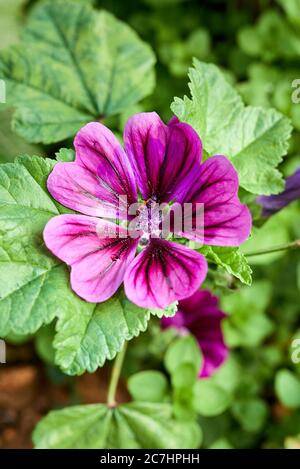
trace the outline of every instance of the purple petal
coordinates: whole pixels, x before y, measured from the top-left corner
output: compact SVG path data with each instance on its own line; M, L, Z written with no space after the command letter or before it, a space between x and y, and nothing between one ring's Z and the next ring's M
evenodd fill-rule
M171 119L169 120L168 125L168 126L173 125L180 123L180 121L176 115L173 115Z
M251 229L251 216L249 210L245 205L241 204L238 198L238 177L235 169L228 159L223 156L214 156L205 161L201 166L201 173L197 183L192 187L186 199L187 202L192 202L194 206L193 211L195 215L196 211L196 204L203 204L204 208L204 224L196 229L194 223L192 231L185 231L178 233L189 239L198 240L208 245L227 246L238 246L244 242L249 236Z
M149 308L165 308L177 300L188 297L196 291L205 279L207 271L207 263L204 256L184 246L167 241L158 239L152 239L149 246L144 249L133 261L127 269L124 280L125 293L131 301L142 307Z
M46 226L44 232L44 239L47 247L53 254L71 266L71 287L81 297L90 302L101 302L111 297L116 291L122 282L127 267L134 257L137 241L131 238L126 238L126 231L119 226L103 220L83 215L60 215L51 219Z
M127 205L136 202L136 190L134 178L129 161L123 149L111 131L101 124L93 122L88 124L79 131L75 138L74 144L76 151L75 162L57 164L47 180L48 189L52 196L63 205L87 215L127 218ZM119 211L119 196L127 196L127 203L123 202Z
M274 214L292 202L300 198L300 168L298 168L293 175L286 178L285 190L281 193L276 195L266 196L261 196L256 199L258 204L259 204L263 207L262 216L264 217L268 217Z
M196 337L204 359L203 365L199 376L202 378L209 377L226 359L228 355L228 349L224 342L221 325L223 319L226 315L219 309L218 302L218 298L213 295L207 290L198 291L189 298L179 301L178 310L174 317L166 318L162 318L161 323L163 328L174 327L180 331L188 331Z
M151 198L160 202L168 202L175 199L179 203L183 200L191 184L199 177L202 148L201 142L196 132L187 124L172 120L169 125L165 125L157 114L153 112L136 114L128 120L124 133L125 148L135 172L137 183L144 200Z

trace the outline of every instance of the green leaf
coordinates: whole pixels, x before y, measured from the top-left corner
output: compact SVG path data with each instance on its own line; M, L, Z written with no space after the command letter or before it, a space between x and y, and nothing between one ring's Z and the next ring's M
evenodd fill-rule
M155 402L159 403L164 401L167 395L168 387L168 382L164 374L158 371L147 370L139 372L131 376L128 380L128 389L133 399L137 401L151 402Z
M262 399L254 398L250 398L248 399L242 399L234 402L232 408L232 412L234 416L239 422L244 430L251 432L257 432L261 430L265 423L268 413L268 408L266 403Z
M35 336L35 342L34 340L36 350L40 358L46 363L53 365L55 362L55 351L53 345L53 341L55 333L55 322L42 327L38 330Z
M178 302L176 302L170 305L165 309L152 308L151 311L151 313L159 318L166 317L172 317L176 314L178 307Z
M247 26L239 31L238 40L240 48L248 55L254 57L259 57L265 62L272 62L279 59L284 59L289 60L299 58L300 48L300 40L299 36L292 26L280 13L275 10L269 10L262 15L254 26ZM289 0L284 0L284 4L288 3Z
M14 345L21 345L31 340L32 339L32 335L19 335L12 333L5 337L5 341Z
M197 379L198 375L198 371L196 371L194 364L186 362L187 363L182 363L176 367L171 376L173 388L177 389L182 388L191 388Z
M117 407L113 409L109 409L103 404L76 406L57 411L53 411L40 421L33 433L33 441L36 448L48 449L61 448L77 448L84 449L88 448L107 449L168 448L172 449L197 448L201 440L201 429L195 422L188 423L178 422L172 419L172 408L167 404L139 403L129 403Z
M245 107L239 95L226 79L222 73L215 65L207 64L194 60L194 65L189 74L190 81L189 85L192 98L184 97L184 99L175 98L171 108L178 118L192 125L198 133L203 143L204 149L209 155L218 154L223 154L230 159L238 172L241 186L247 190L256 194L268 194L280 192L284 187L284 182L282 176L277 167L288 150L288 143L291 132L291 126L289 120L278 112L272 109L265 109L251 106Z
M278 246L289 242L290 240L289 228L285 222L287 213L286 211L282 211L269 218L260 229L253 226L252 235L244 244L241 249L246 256L254 252ZM247 257L250 264L257 265L261 265L270 264L281 257L285 255L285 251L278 251L270 254L254 255ZM286 209L289 211L290 207Z
M182 40L164 41L159 48L159 53L160 59L165 66L168 67L171 74L177 77L185 76L192 61L193 56L199 59L199 60L208 61L212 59L210 34L206 29L200 27L191 32L186 40Z
M75 151L72 149L65 148L61 148L56 154L55 152L56 158L56 160L59 162L70 162L74 161L75 157Z
M26 334L35 332L43 323L51 322L57 312L64 307L59 303L67 289L67 282L66 269L43 247L42 232L45 225L50 218L60 213L58 207L51 199L46 191L46 179L53 167L53 161L36 157L22 157L15 163L8 163L0 166L0 231L1 235L0 258L0 273L5 282L1 282L0 289L0 333L3 337L12 332L16 334Z
M264 107L274 107L279 111L291 118L292 124L297 130L300 130L300 113L299 106L295 105L291 96L291 85L298 74L298 69L294 66L281 68L260 63L255 63L248 68L248 74L249 80L240 84L238 88L247 103L253 105L261 105Z
M208 261L213 263L224 268L228 273L236 277L243 283L250 286L252 282L252 271L245 257L242 253L239 248L231 247L219 247L203 246L200 250L201 253L204 254Z
M220 414L224 412L229 406L231 404L232 398L231 394L229 393L223 388L217 384L208 380L198 380L194 386L194 393L193 406L196 411L201 415L206 416L215 416Z
M248 316L242 314L237 317L231 318L224 322L224 326L223 330L226 342L230 348L242 346L245 347L255 347L261 344L267 337L271 335L274 330L274 323L264 314L259 315L255 313L252 317L250 310Z
M294 23L298 25L300 25L300 0L276 0L279 4L285 11L289 20Z
M107 359L112 360L121 349L125 341L130 340L138 335L141 331L145 331L150 317L150 311L139 307L129 302L123 293L121 293L104 302L97 304L88 303L84 302L84 309L80 315L74 314L73 308L66 309L60 314L56 329L57 331L54 342L54 346L56 350L56 362L67 374L81 374L85 371L94 372L97 368L102 366Z
M234 448L229 441L225 438L220 438L215 441L209 447L209 449L234 449Z
M221 307L230 315L223 321L223 329L226 343L231 347L243 346L246 347L254 347L262 343L265 338L273 332L274 328L274 324L265 313L267 307L270 300L271 292L271 284L267 281L256 281L251 288L244 287L228 296L222 298Z
M286 369L283 369L278 371L275 377L275 390L278 397L282 404L290 408L300 408L300 381L299 377L292 372Z
M7 2L6 0L1 0L0 3L1 12L0 19L0 26L1 36L0 49L6 47L10 45L18 40L18 36L21 28L22 18L22 11L26 3L26 0L11 0Z
M240 383L242 374L242 369L237 359L231 353L228 358L221 367L218 368L210 379L211 381L219 386L229 393L229 394L234 392Z
M10 162L14 159L16 155L25 154L40 154L42 153L41 149L37 146L26 142L23 138L19 137L11 130L11 126L10 124L12 115L12 111L8 109L0 112L0 143L1 141L0 150L0 163Z
M228 310L228 314L234 315L235 314L239 314L239 311L249 312L249 314L260 314L264 312L268 305L270 301L272 292L272 286L270 281L266 280L258 280L253 283L252 288L246 287L242 287L240 290L222 298L221 303L224 309Z
M183 364L190 364L194 366L195 374L199 372L202 361L202 356L196 341L194 337L190 335L178 338L173 342L172 342L168 348L164 359L164 363L166 368L171 375L175 372L178 367Z
M0 55L0 77L6 81L9 104L17 108L13 121L14 130L31 142L53 143L71 137L87 122L118 113L133 105L151 92L154 85L154 76L153 67L155 59L150 47L141 41L132 29L105 11L97 12L84 2L77 2L70 0L45 1L33 10L22 38L22 44L4 51Z
M193 387L198 378L198 373L193 363L183 363L176 367L171 376L171 380L173 393L172 392L173 402L174 414L178 419L183 420L190 420L195 418L195 411L192 406L193 398Z

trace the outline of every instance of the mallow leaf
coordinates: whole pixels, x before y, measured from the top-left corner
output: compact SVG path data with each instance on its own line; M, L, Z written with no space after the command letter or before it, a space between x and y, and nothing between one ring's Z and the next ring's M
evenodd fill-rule
M270 194L280 192L284 186L283 178L277 167L288 150L288 144L291 133L290 121L280 113L272 109L266 109L244 105L241 98L219 69L215 65L203 63L195 59L194 64L189 73L191 98L185 96L183 99L175 98L171 108L178 118L188 123L194 127L202 140L205 152L210 156L216 154L223 154L231 160L239 175L240 185L245 189L255 194Z
M15 163L8 163L0 166L0 232L1 236L0 253L0 271L2 280L0 284L0 335L4 337L10 333L21 334L33 333L44 323L50 322L61 307L59 301L60 294L64 294L67 283L66 269L43 247L42 232L45 225L50 218L60 213L58 206L51 200L46 190L46 179L53 167L53 161L36 157L22 157Z
M59 162L70 162L74 161L75 157L75 152L73 149L69 148L62 148L57 152L55 153L56 159Z
M190 420L196 417L194 408L193 407L194 385L198 381L198 377L199 371L196 370L194 364L186 362L176 367L174 371L173 370L171 375L172 393L172 400L173 404L174 414L178 419L183 420Z
M177 449L190 448L197 448L201 441L201 428L194 422L177 422L172 417L172 407L167 404L133 402L127 404L123 404L111 409L103 404L82 405L71 407L56 411L52 411L39 422L33 433L33 441L36 448L45 449L65 448L88 449L125 449L130 448L134 449L163 448Z
M175 302L170 305L163 310L158 308L152 308L151 310L152 314L158 317L158 318L162 318L163 316L168 317L172 317L176 314L178 307L178 302Z
M24 156L17 159L15 163L8 163L0 166L0 231L1 235L0 252L0 272L2 280L0 284L0 335L4 337L11 333L23 335L33 333L43 325L51 322L54 317L62 314L70 309L80 317L86 307L86 303L73 293L69 286L69 273L67 267L51 255L44 245L42 234L45 225L49 219L66 210L51 199L46 188L46 180L55 163L51 160L37 157Z
M201 367L202 361L202 356L196 341L192 335L187 335L182 337L177 338L171 343L166 352L164 359L164 365L167 370L171 375L176 372L177 368L184 364L189 364L193 366L195 374L196 375L198 374Z
M55 325L54 320L52 323L44 326L39 329L35 335L34 342L36 351L40 358L46 363L53 365L55 362L55 351L53 345L53 340L55 333Z
M26 0L10 0L9 2L3 1L0 2L1 12L0 20L1 40L0 45L0 49L6 47L10 45L18 40L18 36L20 31L23 18L22 17L24 13L24 8L26 4Z
M225 296L221 299L221 305L223 310L228 312L229 316L225 320L223 324L223 329L226 343L231 347L236 347L240 346L247 347L256 347L262 343L274 330L274 324L265 312L270 300L272 290L270 282L261 280L255 282L251 288L247 287L242 288L231 295Z
M128 380L128 388L129 392L134 400L138 401L149 402L162 402L166 399L168 391L168 380L164 374L156 370L144 370L146 371L141 371L130 376Z
M145 330L151 313L161 316L163 311L142 309L130 303L121 292L105 303L96 304L85 302L72 291L69 285L69 271L65 264L53 256L44 245L42 234L45 226L50 218L67 210L51 198L46 187L47 178L56 163L55 161L38 157L21 156L15 163L0 164L0 275L2 280L0 284L0 336L4 337L10 334L24 335L34 333L44 324L48 324L57 316L57 333L54 343L56 350L55 362L68 374L79 374L85 371L95 371L98 366L102 366L106 359L112 359L121 348L125 340L129 340L140 332ZM176 308L174 304L166 314L175 314Z
M290 408L300 408L300 380L298 376L290 370L286 369L281 369L276 373L275 380L275 391L278 398L282 404Z
M277 0L277 2L285 11L289 20L299 26L300 24L300 0Z
M220 414L224 412L230 405L232 401L232 396L227 391L217 384L212 381L208 380L198 380L194 386L194 390L193 405L195 409L200 415L207 416L215 416Z
M250 286L252 282L252 272L251 268L248 263L246 258L240 250L239 248L233 247L203 246L200 251L204 254L208 261L213 263L223 268L230 274L236 277L243 283Z
M259 432L263 427L267 418L268 414L268 407L265 401L259 398L243 398L239 399L234 402L231 410L233 415L240 424L243 429L248 432Z
M153 67L155 59L151 48L141 40L131 28L104 11L97 12L86 2L77 2L73 0L54 0L44 2L34 8L23 34L21 44L0 52L0 78L5 80L7 88L8 104L17 107L12 123L14 130L31 142L53 143L74 135L85 123L119 113L140 100L152 91L154 84L154 76Z
M257 23L252 26L246 26L241 29L238 34L238 42L241 49L248 55L254 57L258 57L264 62L273 62L280 59L291 60L299 58L299 53L300 39L298 33L280 12L273 9L267 11L261 15ZM287 12L289 0L283 0L286 6ZM297 22L296 16L294 16L294 21Z
M12 111L9 109L1 110L2 104L0 104L0 139L1 143L0 150L0 163L4 163L13 161L16 155L21 154L41 154L42 152L41 148L36 145L28 143L23 138L18 136L12 131L11 126Z
M57 351L55 361L67 374L81 374L85 371L94 372L97 368L102 366L107 359L113 359L123 346L124 342L130 340L141 332L146 330L148 321L150 318L150 311L139 307L133 304L127 299L123 293L119 293L105 302L96 304L92 303L83 302L85 307L80 315L75 315L71 308L65 309L60 315L57 324L57 333L54 340L54 346Z

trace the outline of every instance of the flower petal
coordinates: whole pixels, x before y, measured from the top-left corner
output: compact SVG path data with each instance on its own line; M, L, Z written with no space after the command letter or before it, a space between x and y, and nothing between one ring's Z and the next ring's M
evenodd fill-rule
M162 318L161 323L163 328L174 327L180 331L187 330L196 337L204 358L203 365L199 375L201 378L208 377L225 361L228 356L228 349L224 342L221 325L225 315L219 308L218 303L218 298L205 289L197 292L189 298L179 301L178 310L174 317L166 318Z
M136 114L128 120L124 133L125 150L129 157L134 170L140 191L145 200L152 198L161 202L168 202L175 199L179 203L183 200L191 184L199 177L202 146L199 137L192 127L187 124L172 120L169 125L165 125L156 112Z
M136 202L136 188L133 173L128 158L123 149L111 131L101 124L93 122L88 124L77 133L74 143L76 154L75 162L57 164L48 179L48 188L53 197L63 205L88 215L97 216L104 216L114 218L127 218L127 205ZM127 204L123 199L119 200L120 196L127 196Z
M104 301L113 295L123 281L125 270L134 257L138 240L126 237L126 231L119 226L109 222L95 218L82 215L60 215L51 219L46 226L44 232L44 238L46 245L53 254L71 266L71 287L81 297L90 302L100 302Z
M295 172L295 173L290 176L286 178L285 188L283 192L275 195L265 196L260 196L256 198L257 203L263 207L262 214L263 217L268 217L273 215L292 202L300 198L300 167Z
M180 301L179 310L184 314L185 320L185 325L196 338L203 354L204 360L203 366L199 377L209 377L226 359L228 355L228 349L224 342L221 325L223 320L226 316L220 309L218 303L218 298L206 290L198 291L190 298Z
M205 259L201 254L186 247L172 242L158 239L152 239L149 245L135 258L126 271L124 281L125 293L131 301L142 307L148 308L164 308L176 301L189 296L194 293L204 280L207 272L207 263Z
M192 229L178 233L187 238L203 242L208 245L229 246L238 246L244 242L249 236L251 229L251 216L249 210L245 205L241 204L238 198L238 177L235 169L228 159L223 156L214 156L205 161L201 166L201 173L197 183L191 189L186 198L186 202L193 202L193 216L198 211L196 204L203 204L204 214L204 223L200 223L200 227L196 227L194 222Z

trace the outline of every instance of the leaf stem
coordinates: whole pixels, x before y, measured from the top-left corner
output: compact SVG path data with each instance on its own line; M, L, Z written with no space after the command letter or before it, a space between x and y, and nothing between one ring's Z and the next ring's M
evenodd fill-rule
M296 248L300 248L300 240L295 240L295 241L285 244L280 245L265 249L249 252L243 254L247 257L250 257L260 255L268 254L277 252Z
M127 346L127 342L125 342L122 349L121 350L117 355L114 361L110 380L107 397L107 404L109 408L112 408L116 406L116 400L115 398L121 371L123 365L124 359L126 352Z

